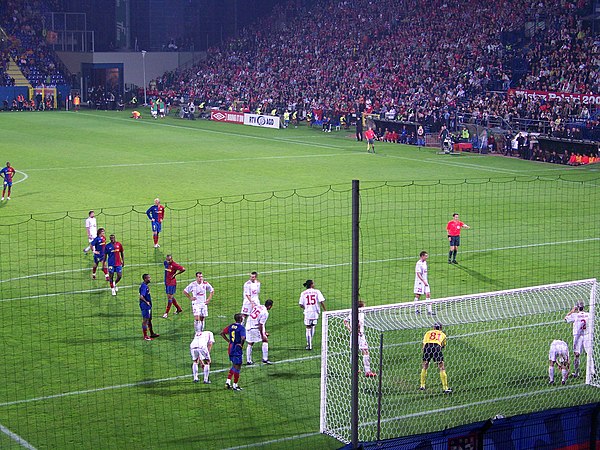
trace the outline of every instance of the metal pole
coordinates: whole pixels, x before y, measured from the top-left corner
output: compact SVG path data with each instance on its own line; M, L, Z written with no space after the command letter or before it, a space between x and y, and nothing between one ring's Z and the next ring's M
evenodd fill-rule
M144 50L141 51L143 62L143 73L144 93L144 106L147 106L147 98L146 83L146 79L145 60L145 56L147 52Z
M379 359L379 364L378 395L377 420L377 441L381 441L381 421L382 399L382 388L383 352L383 333L380 334Z
M351 369L352 373L351 394L351 441L353 449L359 449L359 436L358 432L359 422L359 395L358 334L359 329L358 316L359 262L359 180L352 180L352 291L351 295L352 299L351 348Z

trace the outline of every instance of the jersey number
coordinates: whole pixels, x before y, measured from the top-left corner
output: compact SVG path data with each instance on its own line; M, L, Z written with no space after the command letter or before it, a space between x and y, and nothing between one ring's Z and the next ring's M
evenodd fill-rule
M581 319L580 322L581 323L580 328L581 330L585 330L587 326L586 321L583 319Z
M314 305L317 303L316 296L315 294L308 294L305 296L306 300L306 304L309 305Z
M256 319L257 319L259 315L259 311L258 309L254 309L250 315L251 318L255 320Z
M432 341L436 341L438 340L438 336L437 332L433 331L435 332L431 332L429 338Z

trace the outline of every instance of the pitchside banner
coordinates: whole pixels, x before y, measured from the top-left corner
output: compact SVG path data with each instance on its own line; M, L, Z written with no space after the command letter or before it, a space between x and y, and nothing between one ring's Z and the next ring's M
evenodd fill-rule
M549 101L564 101L578 104L593 105L600 105L600 95L588 94L567 93L563 92L553 92L532 90L520 89L508 89L508 96L525 97L529 99L543 99Z
M244 125L248 125L260 127L276 128L280 128L280 118L277 116L272 116L253 114L246 113L244 116Z
M219 122L224 122L233 123L244 124L244 114L239 112L230 111L211 110L211 120Z

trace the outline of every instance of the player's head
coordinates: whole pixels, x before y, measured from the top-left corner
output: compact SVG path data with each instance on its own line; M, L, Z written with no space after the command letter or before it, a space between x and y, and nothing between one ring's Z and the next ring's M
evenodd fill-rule
M199 271L200 272L196 272L196 280L198 281L202 281L203 279L203 273Z
M426 259L428 257L428 253L425 251L421 251L420 254L420 258L422 259Z
M116 242L116 238L114 234L111 234L109 237L111 243L112 243Z
M435 324L434 322L433 328L436 330L442 330L442 326L441 323L436 322Z
M257 275L258 275L256 271L252 271L250 275L250 279L251 281L255 281L257 279Z
M146 273L142 275L142 279L144 283L149 283L151 278L149 274Z
M583 311L584 307L584 302L581 300L579 300L576 305L576 309L579 311Z
M361 299L359 300L358 301L358 307L361 308L365 306L365 302Z
M154 204L157 205L161 204L160 203L160 199L159 198L155 198L154 200Z
M234 316L234 321L237 323L242 323L244 318L243 314L239 313L236 313Z
M94 217L95 213L94 210L90 210L88 214L89 216L90 217Z
M10 162L7 161L6 163L6 167L10 167L11 166Z
M99 228L97 231L97 236L100 236L104 235L105 231L105 229L103 228Z
M459 213L455 213L457 212L453 213L453 217L454 219L458 219L459 217Z
M314 281L310 279L309 279L302 285L306 288L309 289L313 287L314 285Z
M167 254L166 256L166 260L167 262L171 262L172 260L172 256L171 254Z
M272 307L274 303L272 299L267 299L265 302L264 306L265 306L267 310L270 310Z

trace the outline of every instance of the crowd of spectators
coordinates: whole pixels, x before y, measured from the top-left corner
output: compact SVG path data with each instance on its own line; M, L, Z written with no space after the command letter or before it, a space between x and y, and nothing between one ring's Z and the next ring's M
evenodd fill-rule
M3 60L6 61L7 57L12 57L30 83L34 87L43 85L50 86L65 84L65 76L63 68L51 47L47 44L44 13L49 4L45 2L34 0L5 0L0 3L0 22L3 32L4 47Z

